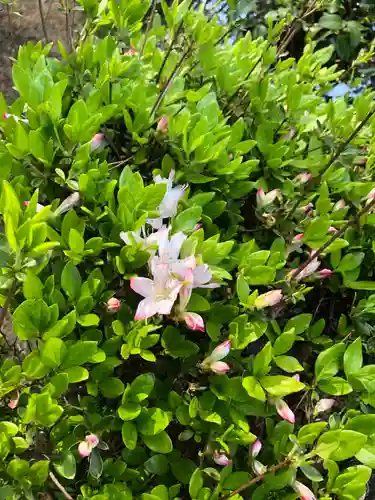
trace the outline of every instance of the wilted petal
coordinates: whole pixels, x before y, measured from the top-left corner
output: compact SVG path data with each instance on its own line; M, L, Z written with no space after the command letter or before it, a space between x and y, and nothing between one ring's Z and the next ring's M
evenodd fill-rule
M214 451L213 455L213 459L216 464L223 466L231 466L232 464L232 460L231 460L227 457L225 453L221 453L217 451Z
M230 351L232 343L229 339L215 348L210 355L209 358L212 361L218 361L222 359L227 356Z
M256 299L254 304L256 308L260 309L273 306L277 304L282 300L283 296L283 294L281 290L273 290L271 291L261 295Z
M89 456L91 454L92 448L90 444L86 441L81 441L78 446L78 452L80 456L85 457Z
M256 457L260 453L262 446L261 441L258 439L256 439L252 444L250 448L250 453L252 457Z
M148 278L139 277L135 277L130 279L130 285L131 289L140 295L144 297L149 297L153 292L154 284L152 280Z
M253 471L257 476L265 474L267 471L267 467L257 460L254 460L252 464L252 467Z
M329 410L336 404L336 400L331 398L324 398L317 402L314 410L314 414L318 414Z
M367 198L367 199L372 200L374 200L375 198L375 188L374 188L368 193Z
M168 129L168 118L167 116L163 116L158 122L157 127L157 131L161 132L162 133L166 133Z
M340 199L333 207L333 211L334 211L346 208L346 204L344 199Z
M316 498L312 491L306 486L298 481L295 481L294 485L293 486L294 491L300 495L300 499L303 500L316 500Z
M275 404L277 412L280 416L283 419L290 423L294 424L295 422L295 416L294 414L285 401L281 399L277 399Z
M304 172L299 174L298 174L295 179L299 182L301 183L305 183L312 179L312 174L308 172Z
M20 395L19 391L16 391L15 395L14 393L11 400L9 401L8 406L10 409L14 409L18 406L20 397Z
M62 215L64 213L68 211L73 207L77 205L80 201L80 196L78 192L74 192L76 193L73 193L64 200L56 210L54 214L56 216Z
M212 371L217 374L223 374L229 371L230 370L230 366L226 363L221 361L213 361L209 366L211 371Z
M334 233L338 231L337 230L334 226L330 226L328 229L329 234L330 233Z
M189 328L193 330L196 330L204 332L205 331L205 327L203 319L199 314L191 312L187 312L183 314L183 318Z

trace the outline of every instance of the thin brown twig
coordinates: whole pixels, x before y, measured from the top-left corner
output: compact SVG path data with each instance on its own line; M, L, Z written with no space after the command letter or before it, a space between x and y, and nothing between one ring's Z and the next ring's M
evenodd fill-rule
M141 48L139 54L140 59L143 55L144 51L152 24L154 19L156 8L157 0L153 0L153 5L152 3L151 11L147 24Z
M51 479L56 486L61 492L64 496L66 498L69 500L74 500L73 498L66 490L61 484L56 477L52 472L49 472L49 475Z
M10 287L3 307L0 312L0 331L8 347L12 347L9 343L7 338L5 334L3 334L2 329L3 325L10 303L14 296L16 290L17 284L16 280L14 279L11 286Z
M220 497L220 500L225 500L234 496L240 493L252 485L264 480L267 474L271 473L275 473L278 470L288 466L291 462L291 458L287 458L282 462L274 466L269 468L266 473L256 476L251 480L247 483L241 486L227 495Z
M38 4L41 22L43 33L45 40L46 43L48 43L48 36L45 21L43 10L43 7L42 0L38 0Z
M156 83L158 84L160 80L162 72L168 59L174 45L182 29L183 23L183 21L181 21L176 31L175 32L170 44L164 57L156 78Z
M350 219L348 221L344 226L334 233L332 237L326 242L317 250L311 253L310 257L302 264L291 273L291 279L295 279L310 263L316 259L336 240L342 236L349 227L353 225L364 215L372 209L375 205L375 198L371 202L367 203L363 209L357 214Z

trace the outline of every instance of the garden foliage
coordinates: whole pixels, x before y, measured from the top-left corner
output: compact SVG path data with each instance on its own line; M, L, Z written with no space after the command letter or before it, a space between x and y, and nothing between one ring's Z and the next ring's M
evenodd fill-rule
M374 249L374 93L367 89L351 103L342 98L331 101L324 96L342 73L329 64L333 48L307 44L299 61L280 55L279 47L290 33L288 23L269 24L267 38L252 39L249 33L232 44L229 26L221 26L216 16L207 19L202 5L195 11L188 0L167 7L164 3L134 0L80 0L87 20L72 54L59 44L60 58L49 56L51 47L40 44L22 46L13 67L13 80L20 97L9 106L1 100L1 212L4 228L1 243L2 328L0 454L0 498L50 498L146 500L250 498L254 500L279 499L359 500L364 497L375 461L375 374L373 322L375 312ZM359 62L369 57L362 50Z

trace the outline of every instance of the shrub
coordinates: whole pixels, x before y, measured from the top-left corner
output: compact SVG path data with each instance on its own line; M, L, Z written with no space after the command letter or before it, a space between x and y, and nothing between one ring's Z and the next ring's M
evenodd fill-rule
M155 2L81 0L87 20L72 54L59 45L61 59L49 57L50 46L28 44L20 49L13 68L14 85L21 96L9 107L1 101L1 211L4 227L1 248L1 269L3 353L0 375L2 400L0 429L1 489L2 498L50 498L50 492L61 498L162 500L187 497L204 500L252 495L251 499L320 499L360 500L375 464L374 423L375 396L372 329L375 302L373 274L374 261L373 92L365 91L350 104L343 98L328 102L324 95L341 74L335 66L326 66L334 49L307 45L298 63L293 58L281 59L278 51L291 26L268 24L268 39L245 37L231 44L230 29L184 1L169 8L161 1L166 25Z

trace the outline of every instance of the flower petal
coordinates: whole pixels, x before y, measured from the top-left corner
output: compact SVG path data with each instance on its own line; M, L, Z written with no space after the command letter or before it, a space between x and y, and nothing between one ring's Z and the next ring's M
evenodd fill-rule
M139 277L135 277L130 279L130 285L131 289L140 295L144 297L149 297L153 292L154 284L152 280L148 278Z
M153 316L158 313L157 302L151 297L147 297L138 304L137 310L134 319L137 320L144 320L149 318Z
M81 441L78 446L78 452L80 456L85 457L89 456L91 454L92 448L88 442L86 441Z

